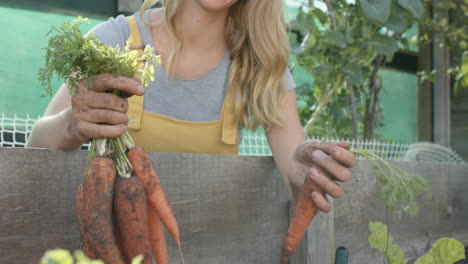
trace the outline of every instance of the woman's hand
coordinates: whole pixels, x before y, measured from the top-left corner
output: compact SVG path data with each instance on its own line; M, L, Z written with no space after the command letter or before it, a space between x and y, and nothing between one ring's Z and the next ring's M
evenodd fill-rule
M310 177L323 191L323 193L315 191L311 193L312 198L319 210L326 212L331 211L331 205L324 194L330 195L335 198L343 196L344 192L337 182L346 182L351 178L352 174L350 168L356 165L356 158L354 154L348 150L349 146L349 142L329 143L317 140L310 140L299 145L294 154L294 159L288 169L288 178L293 188L294 196L297 197L298 192L301 191L305 178Z
M126 113L128 109L128 102L122 97L105 92L112 89L120 90L127 97L133 95L144 95L144 90L140 81L136 78L130 78L108 74L98 74L90 83L86 80L81 80L78 85L76 95L71 98L71 107L69 111L70 120L68 128L71 135L78 140L84 143L94 138L111 138L121 136L127 129L128 119Z

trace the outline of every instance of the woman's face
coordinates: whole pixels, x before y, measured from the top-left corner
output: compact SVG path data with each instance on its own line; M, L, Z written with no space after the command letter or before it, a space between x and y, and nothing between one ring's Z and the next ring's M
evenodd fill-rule
M228 9L236 2L239 0L190 0L188 1L193 1L198 5L204 9L208 11L220 11Z

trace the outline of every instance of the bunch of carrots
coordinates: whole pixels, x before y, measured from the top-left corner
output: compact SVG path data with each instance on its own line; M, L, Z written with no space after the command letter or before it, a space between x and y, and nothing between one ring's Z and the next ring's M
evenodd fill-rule
M133 167L133 173L129 178L116 175L116 168L112 159L105 156L97 156L90 160L84 178L84 183L78 186L76 201L77 201L77 213L81 236L83 250L87 256L93 259L100 259L106 263L124 264L129 263L136 256L143 255L143 263L151 264L155 258L157 264L168 264L168 255L163 226L163 223L172 237L180 248L179 230L175 216L150 159L146 152L141 147L134 147L125 154Z
M77 213L80 229L83 250L88 257L101 260L109 264L128 263L137 256L143 256L143 263L153 263L153 258L160 264L168 264L168 255L163 226L164 225L181 250L179 231L176 219L149 157L142 148L136 147L130 135L126 132L121 137L93 139L90 150L83 184L79 185L77 192ZM51 81L54 74L64 79L72 95L76 94L78 82L85 80L85 86L93 85L93 77L98 74L105 73L129 77L139 77L145 87L153 79L154 65L160 64L160 59L154 55L152 48L147 46L141 54L131 49L131 38L123 50L105 45L92 35L85 37L79 28L80 23L89 23L88 19L79 16L73 23L64 23L59 29L53 26L48 34L55 34L49 40L46 50L46 63L39 71L39 78L43 85L47 94L52 95ZM119 95L119 91L114 90L108 92Z

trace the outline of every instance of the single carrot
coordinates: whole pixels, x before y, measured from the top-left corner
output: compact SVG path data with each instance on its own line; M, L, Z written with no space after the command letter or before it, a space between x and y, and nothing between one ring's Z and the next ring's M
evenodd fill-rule
M156 209L158 215L172 237L180 248L180 239L179 230L176 219L171 206L165 194L159 179L153 167L151 160L145 151L141 147L136 147L127 153L127 156L131 163L134 169L133 174L140 179L144 186L149 204Z
M296 204L295 214L289 227L287 235L283 243L281 257L281 263L288 263L290 256L294 253L301 241L303 237L313 219L316 215L318 211L316 206L312 199L311 195L313 191L318 191L323 193L319 186L310 179L310 177L307 177L300 193L297 205Z
M153 207L149 206L148 207L149 231L150 240L153 252L153 256L155 257L157 264L168 264L168 254L166 241L164 233L163 225L156 211Z
M112 215L112 208L114 188L114 184L116 176L116 172L114 164L111 159L103 157L95 157L90 162L86 173L82 190L81 208L82 212L81 217L82 240L87 247L91 251L89 257L96 259L100 259L106 263L124 264L121 254L117 245L113 230ZM81 193L78 188L79 194Z
M119 177L116 180L114 199L114 206L123 246L125 254L130 259L132 259L139 255L143 256L142 264L152 264L153 260L152 251L149 237L148 214L148 210L146 196L144 188L140 180L136 177L127 178Z
M89 257L93 259L96 259L97 257L94 252L91 251L88 244L87 238L88 237L84 235L84 208L83 201L84 197L83 190L83 186L81 183L78 187L76 196L77 214L77 220L79 224L80 228L80 233L82 248L83 252Z
M123 241L123 240L117 218L117 214L115 210L115 206L114 206L112 214L113 225L114 229L114 234L116 238L117 244L120 251L125 262L125 263L129 263L130 261L129 257L126 254L125 247Z

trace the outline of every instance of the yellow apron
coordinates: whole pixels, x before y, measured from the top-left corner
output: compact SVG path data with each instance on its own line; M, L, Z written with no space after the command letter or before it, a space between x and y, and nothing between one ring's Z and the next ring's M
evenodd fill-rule
M238 154L238 122L234 119L232 101L229 88L225 97L219 120L204 122L197 122L181 120L154 113L144 110L144 96L133 96L128 99L129 104L128 117L134 121L129 124L129 132L135 141L136 145L142 147L147 151L152 152L206 153L213 154ZM139 29L134 16L129 16L127 20L130 30L130 34L133 40L132 49L136 49L142 52L143 46L141 41Z

